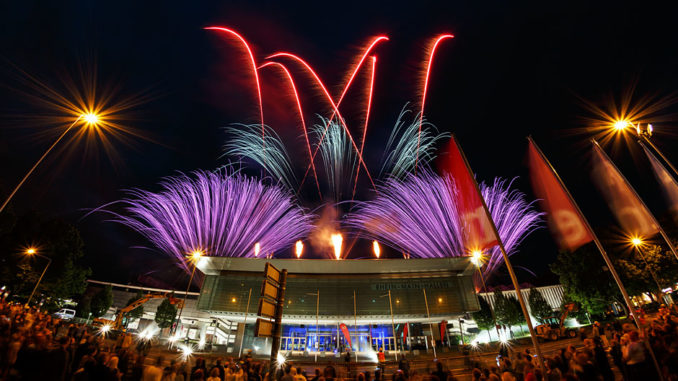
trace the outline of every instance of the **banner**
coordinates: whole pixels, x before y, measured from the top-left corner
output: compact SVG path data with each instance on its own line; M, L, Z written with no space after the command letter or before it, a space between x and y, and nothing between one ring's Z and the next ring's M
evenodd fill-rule
M441 343L445 341L446 340L446 336L445 334L447 331L447 322L446 320L442 320L439 326L440 330L440 337Z
M626 234L643 237L651 236L659 232L659 226L655 223L655 219L635 191L595 140L593 140L593 180L603 195L617 220L624 230Z
M409 323L405 323L405 325L403 329L403 342L405 343L407 341L407 337L409 333Z
M662 164L646 146L647 145L640 143L651 164L655 176L659 182L664 193L670 209L675 213L678 212L678 184L676 181Z
M481 196L475 184L475 180L468 168L461 150L454 137L451 137L449 147L449 158L446 164L446 170L452 177L456 186L457 202L459 213L464 230L464 242L466 247L469 251L474 250L483 250L488 249L498 244L497 238L494 233L491 223L483 206Z
M531 138L529 138L528 155L530 178L535 195L539 198L542 209L547 213L547 219L549 227L559 247L571 251L593 240L593 236L575 204L561 182L555 171Z
M340 328L345 338L349 345L349 348L352 348L352 344L350 334L346 325L347 324L341 323L340 326Z

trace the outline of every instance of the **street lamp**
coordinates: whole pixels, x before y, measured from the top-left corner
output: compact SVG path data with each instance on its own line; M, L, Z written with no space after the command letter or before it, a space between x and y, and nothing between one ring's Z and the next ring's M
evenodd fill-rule
M484 261L484 257L482 251L477 249L471 251L471 261L477 269L483 287L483 291L487 294L487 290L484 278L482 271L482 266ZM493 323L498 336L499 337L501 336L497 327L495 314L493 308L490 308L493 320ZM490 339L489 334L489 329L488 332L488 340Z
M83 113L74 120L43 154L33 166L26 174L0 207L0 212L2 212L6 206L11 200L18 190L39 165L51 151L64 137L75 125L82 120L87 127L95 127L99 126L101 119L99 115L91 112L89 113Z
M649 145L662 159L672 170L674 175L678 176L678 170L658 148L653 144L649 138L651 137L654 131L652 124L646 124L644 127L639 123L635 126L637 135L641 144L645 143Z
M26 303L26 306L29 306L32 299L38 287L46 272L48 268L51 263L51 259L47 257L37 253L37 249L34 248L34 247L30 247L26 249L24 253L29 256L38 256L47 260L48 261L39 278Z
M642 238L638 237L632 237L629 242L634 246L645 265L647 270L650 272L658 288L660 293L662 289L655 273L649 265L644 254L641 249L645 244Z
M177 324L181 324L181 317L184 307L186 303L187 295L188 294L197 265L198 262L204 253L202 250L194 250L190 255L189 260L193 262L193 269L190 276L186 291L184 295L183 302L180 309L179 314L177 318Z

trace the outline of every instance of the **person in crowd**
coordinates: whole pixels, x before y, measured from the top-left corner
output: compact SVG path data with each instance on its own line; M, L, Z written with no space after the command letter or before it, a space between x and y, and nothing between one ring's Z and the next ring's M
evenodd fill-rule
M213 367L210 373L210 376L205 380L208 381L223 381L220 377L220 373L219 368L215 367Z

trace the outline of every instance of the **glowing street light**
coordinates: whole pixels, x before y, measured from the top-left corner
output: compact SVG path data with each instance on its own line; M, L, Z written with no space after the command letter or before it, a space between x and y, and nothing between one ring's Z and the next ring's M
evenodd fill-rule
M376 258L378 259L380 258L380 254L381 252L379 243L375 240L373 242L373 251Z
M51 263L51 259L45 256L41 255L37 253L37 249L33 247L28 247L24 252L25 255L29 256L38 256L47 260L48 261L30 295L27 302L26 301L26 306L29 306L32 299L38 287L46 272L48 268Z
M629 125L632 125L629 121L625 120L618 120L614 122L612 126L615 131L621 132L625 130Z
M337 260L341 259L341 254L343 239L342 235L340 233L336 233L331 235L331 243L334 249L334 253L335 257Z
M482 271L482 267L484 260L483 252L477 249L471 250L471 256L470 260L477 268L478 272L483 288L483 292L487 293L487 289L486 285ZM498 336L501 336L497 327L495 314L493 309L490 308L493 320L494 325ZM488 331L488 339L491 339L489 329Z
M641 238L637 237L632 237L630 241L634 247L637 247L642 245L643 244L643 240Z
M177 326L181 323L180 319L184 308L189 290L192 283L192 280L194 276L198 262L204 254L204 251L200 249L196 249L190 253L190 259L193 263L193 269L190 276L186 291L184 295L183 302L180 309L177 319Z
M295 253L297 258L300 258L302 254L304 246L302 241L300 240L298 240L295 244Z
M97 126L99 121L99 116L95 114L82 114L74 120L43 154L33 166L26 174L0 207L0 212L2 212L6 206L11 200L18 190L39 165L47 156L51 151L66 135L75 125L82 120L85 120L87 126Z
M662 293L662 288L657 277L655 273L649 265L643 252L641 249L645 243L642 238L638 237L631 237L629 241L635 248L643 261L647 269L650 273L658 288L660 293Z

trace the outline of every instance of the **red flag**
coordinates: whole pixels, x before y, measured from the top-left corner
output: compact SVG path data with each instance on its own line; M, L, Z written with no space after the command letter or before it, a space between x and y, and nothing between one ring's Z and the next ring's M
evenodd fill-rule
M678 212L678 184L668 171L646 146L641 143L642 147L650 162L654 173L661 186L667 200L669 204L669 208L675 212Z
M445 333L447 330L447 322L448 321L442 320L439 326L440 330L440 338L441 342L445 341L445 337L446 337Z
M583 245L592 241L593 237L586 224L583 217L565 189L555 171L534 142L529 138L528 155L531 181L536 196L540 198L540 204L547 213L549 226L560 248L572 251Z
M650 236L659 232L659 227L651 213L642 200L610 159L605 153L595 140L593 140L593 178L607 202L612 212L626 233L633 235L644 237Z
M455 183L458 200L457 205L464 230L465 235L464 239L465 245L468 250L482 250L490 248L498 244L492 225L484 208L481 196L475 184L475 180L469 170L463 154L454 137L451 137L449 147L449 159L447 165L447 170L453 178Z
M349 347L352 347L352 344L350 335L347 327L346 324L342 323L340 324L340 328L345 338L349 345Z
M403 342L406 342L409 331L409 323L405 323L405 325L403 329Z

